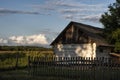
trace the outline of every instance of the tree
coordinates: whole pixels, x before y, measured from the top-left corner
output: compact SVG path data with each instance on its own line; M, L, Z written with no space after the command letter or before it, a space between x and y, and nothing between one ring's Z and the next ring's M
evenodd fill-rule
M120 28L118 29L114 31L113 30L112 37L115 41L115 51L120 51Z
M116 2L112 4L111 4L107 7L109 8L108 12L105 12L102 16L100 20L100 21L104 26L104 33L103 31L105 38L106 36L106 40L109 41L107 42L113 45L115 45L115 51L119 52L118 51L120 52L120 0L116 0Z

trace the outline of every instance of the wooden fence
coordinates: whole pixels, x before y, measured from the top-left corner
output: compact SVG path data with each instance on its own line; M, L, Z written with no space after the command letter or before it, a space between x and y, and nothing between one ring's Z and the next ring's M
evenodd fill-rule
M48 80L120 80L120 64L116 63L110 58L103 58L105 57L99 58L93 58L95 59L90 58L74 57L47 57L49 58L41 57L30 57L28 58L29 64L29 75L33 76L34 77L48 77Z

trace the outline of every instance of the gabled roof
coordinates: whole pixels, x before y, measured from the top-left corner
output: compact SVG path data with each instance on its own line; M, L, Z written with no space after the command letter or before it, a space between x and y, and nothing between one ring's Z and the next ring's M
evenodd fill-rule
M103 31L103 29L102 28L98 28L90 25L80 23L71 21L69 24L73 24L73 25L82 29L88 31L92 33L102 33Z
M108 45L108 44L103 37L103 29L101 28L99 28L92 26L80 23L71 21L67 26L57 37L50 45L52 45L57 42L62 35L66 30L67 29L71 26L73 25L75 27L79 28L87 35L94 41L98 43L98 45Z

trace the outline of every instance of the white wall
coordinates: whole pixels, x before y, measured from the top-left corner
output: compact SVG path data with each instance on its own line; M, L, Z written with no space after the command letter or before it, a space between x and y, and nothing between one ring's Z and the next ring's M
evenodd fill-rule
M74 57L78 56L83 57L92 57L92 58L96 57L96 43L89 43L87 44L59 44L54 47L54 51L56 56L61 57Z

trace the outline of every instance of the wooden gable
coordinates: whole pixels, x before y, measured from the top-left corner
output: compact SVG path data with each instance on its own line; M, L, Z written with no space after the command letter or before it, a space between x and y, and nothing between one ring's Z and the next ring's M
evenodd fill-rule
M100 45L107 45L107 42L106 44L105 39L101 36L102 34L102 30L104 29L94 27L89 25L79 23L75 22L70 22L67 26L58 36L51 44L52 45L59 44L57 43L66 44L82 44L91 42L95 42L99 44Z
M64 30L64 31L61 35L57 40L56 43L69 44L77 44L88 43L89 41L89 37L79 28L73 25L70 26Z

